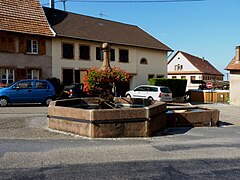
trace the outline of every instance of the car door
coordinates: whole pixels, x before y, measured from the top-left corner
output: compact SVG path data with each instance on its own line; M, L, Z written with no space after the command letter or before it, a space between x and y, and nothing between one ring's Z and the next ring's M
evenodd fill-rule
M146 93L147 95L146 88L147 87L141 86L139 88L138 86L135 90L134 88L133 98L146 98Z
M49 89L48 83L45 81L35 81L34 87L33 90L33 102L38 103L40 103L44 101L48 95L50 90Z
M20 82L19 82L14 85L13 85L11 89L9 89L9 96L11 103L31 103L32 101L32 94L33 82L31 81L22 81Z

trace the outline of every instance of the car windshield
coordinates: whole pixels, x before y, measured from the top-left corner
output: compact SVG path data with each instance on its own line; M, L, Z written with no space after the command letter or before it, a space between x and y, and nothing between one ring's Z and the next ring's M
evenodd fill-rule
M19 81L17 81L15 82L10 83L5 87L9 87L13 84L17 82Z
M162 87L160 88L161 92L166 93L171 93L171 90L169 88L165 87Z

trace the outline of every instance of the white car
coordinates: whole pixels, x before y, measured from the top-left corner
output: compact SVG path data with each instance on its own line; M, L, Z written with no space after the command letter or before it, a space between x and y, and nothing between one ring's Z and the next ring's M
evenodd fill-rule
M164 86L160 86L144 85L139 85L141 86L137 86L134 90L127 91L125 95L129 98L139 98L155 100L169 102L173 100L172 96L172 92L171 91L168 87Z

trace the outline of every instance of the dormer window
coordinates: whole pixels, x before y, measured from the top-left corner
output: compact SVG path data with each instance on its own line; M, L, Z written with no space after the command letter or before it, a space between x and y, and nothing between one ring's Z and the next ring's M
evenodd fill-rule
M176 66L175 64L174 70L177 71L182 70L183 69L183 65L177 64Z
M38 54L38 41L36 40L27 40L27 53L36 54Z

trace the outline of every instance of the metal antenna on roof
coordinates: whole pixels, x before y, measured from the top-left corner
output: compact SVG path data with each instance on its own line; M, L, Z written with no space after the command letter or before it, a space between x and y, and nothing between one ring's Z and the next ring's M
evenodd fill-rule
M64 11L66 11L66 1L68 0L61 0L63 3Z
M101 12L100 11L99 16L101 17L108 16L106 15Z

